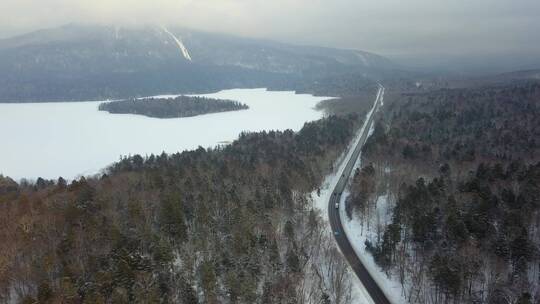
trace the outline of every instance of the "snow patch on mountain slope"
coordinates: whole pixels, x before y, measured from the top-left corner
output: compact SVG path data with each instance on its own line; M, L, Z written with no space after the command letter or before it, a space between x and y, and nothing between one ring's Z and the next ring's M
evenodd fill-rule
M358 56L365 66L369 67L370 66L370 62L369 61L364 54L360 52L356 52L357 56Z
M163 31L169 35L175 41L179 48L184 58L190 61L192 61L192 59L187 48L186 48L181 39L177 37L172 33L165 27L162 27Z

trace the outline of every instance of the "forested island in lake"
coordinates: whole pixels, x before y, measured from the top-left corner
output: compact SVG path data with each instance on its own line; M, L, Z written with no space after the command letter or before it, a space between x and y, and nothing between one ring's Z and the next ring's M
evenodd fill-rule
M135 114L158 118L170 118L189 117L212 113L242 110L250 108L247 105L236 101L215 99L203 97L183 96L179 96L175 98L153 98L135 99L115 101L103 103L99 105L99 110L108 112L114 114Z

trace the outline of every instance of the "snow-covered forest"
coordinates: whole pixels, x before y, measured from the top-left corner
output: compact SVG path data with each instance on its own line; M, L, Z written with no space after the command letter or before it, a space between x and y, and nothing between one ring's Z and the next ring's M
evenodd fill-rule
M364 150L363 167L358 170L352 184L347 206L347 215L360 223L365 234L369 236L363 245L374 258L380 269L402 286L402 295L409 303L535 303L540 299L539 282L540 202L538 195L540 188L540 132L538 118L540 114L540 86L534 83L501 86L445 90L397 95L387 103L383 116L376 127Z
M104 175L93 178L84 178L68 183L63 179L53 180L38 179L35 184L18 184L3 176L0 182L0 242L0 288L1 302L40 303L156 303L160 302L195 303L351 303L350 274L346 263L337 250L318 210L312 204L311 193L319 187L325 174L332 170L333 162L349 143L359 123L357 115L342 117L333 116L306 124L301 131L246 133L230 145L213 149L200 149L183 153L127 157L112 165Z

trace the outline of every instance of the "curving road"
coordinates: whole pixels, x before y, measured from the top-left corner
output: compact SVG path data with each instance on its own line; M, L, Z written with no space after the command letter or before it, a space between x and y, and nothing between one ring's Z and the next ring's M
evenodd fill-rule
M352 173L355 164L360 155L361 150L367 140L370 128L373 123L375 113L382 102L385 89L381 84L378 93L372 109L367 120L362 127L362 133L354 148L354 150L347 161L346 165L332 193L329 203L328 210L330 223L335 239L343 254L354 271L369 294L374 303L379 304L390 304L390 302L382 290L375 281L356 254L344 231L341 221L339 209L335 207L337 203L339 207L342 194Z

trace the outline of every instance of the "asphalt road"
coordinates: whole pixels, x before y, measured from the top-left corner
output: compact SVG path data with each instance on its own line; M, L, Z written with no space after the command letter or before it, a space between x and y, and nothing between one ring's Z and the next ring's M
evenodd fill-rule
M342 194L352 173L355 164L368 137L369 131L374 119L375 114L380 106L384 95L384 87L381 86L377 95L372 112L365 125L363 132L351 156L347 161L346 166L333 191L328 206L329 218L332 230L337 243L351 267L360 280L375 304L389 304L391 303L357 256L344 231L339 214L339 209L334 206L340 202Z

